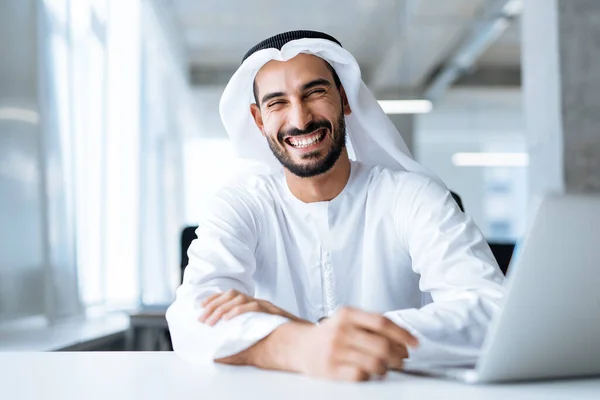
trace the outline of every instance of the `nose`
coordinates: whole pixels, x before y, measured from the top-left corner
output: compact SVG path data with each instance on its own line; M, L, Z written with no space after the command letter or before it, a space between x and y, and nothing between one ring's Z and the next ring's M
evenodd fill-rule
M299 102L291 106L288 119L289 124L300 130L302 130L313 120L313 116L309 108L303 102Z

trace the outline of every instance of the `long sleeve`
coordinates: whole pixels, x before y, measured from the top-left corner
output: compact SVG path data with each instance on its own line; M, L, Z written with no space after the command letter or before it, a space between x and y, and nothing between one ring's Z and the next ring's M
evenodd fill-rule
M227 190L220 193L207 209L197 231L198 239L194 240L188 251L189 263L185 271L183 283L177 291L175 301L169 308L166 315L175 352L184 359L198 363L211 362L215 359L239 353L265 337L282 324L289 321L283 317L262 313L248 313L237 316L228 321L220 321L212 327L197 321L203 310L199 303L212 294L234 289L254 297L254 287L252 276L257 266L254 251L256 247L259 227L250 210L251 200L238 190Z
M489 324L493 316L499 309L501 300L504 294L503 276L483 235L471 218L460 210L448 191L436 182L419 179L419 184L399 196L397 202L397 228L400 239L409 250L413 270L420 275L420 291L431 294L432 302L419 309L408 309L389 312L385 315L399 325L405 327L420 339L420 347L410 350L409 363L450 363L471 362L477 359Z

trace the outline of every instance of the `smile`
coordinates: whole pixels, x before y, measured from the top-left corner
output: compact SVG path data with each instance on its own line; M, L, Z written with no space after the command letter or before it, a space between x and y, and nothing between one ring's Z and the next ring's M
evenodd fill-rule
M289 137L285 139L288 144L296 148L303 148L308 147L320 142L325 138L326 134L326 129L320 129L313 134L308 135Z

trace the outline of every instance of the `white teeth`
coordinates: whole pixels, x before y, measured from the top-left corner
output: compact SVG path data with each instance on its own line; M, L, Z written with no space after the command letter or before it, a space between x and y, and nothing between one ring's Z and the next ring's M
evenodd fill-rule
M309 139L301 138L290 138L289 141L294 147L299 148L307 147L317 141L321 140L324 136L324 134L320 134L322 135L316 135Z

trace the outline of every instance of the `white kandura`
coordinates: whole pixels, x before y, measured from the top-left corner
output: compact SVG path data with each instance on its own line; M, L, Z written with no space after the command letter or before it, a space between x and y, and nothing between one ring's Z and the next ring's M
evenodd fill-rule
M268 301L304 319L314 322L331 315L342 306L351 306L385 315L417 336L421 346L410 350L411 361L455 362L475 359L479 353L488 325L504 294L503 277L484 237L471 218L460 210L447 189L434 179L414 172L397 171L352 161L349 181L341 193L329 202L303 203L290 192L283 173L254 177L223 189L207 209L197 231L198 239L191 244L183 285L178 289L176 300L167 313L174 349L181 357L196 362L210 362L214 359L235 354L251 346L288 320L283 317L261 313L242 314L212 327L197 321L202 312L201 300L214 293L234 289Z

